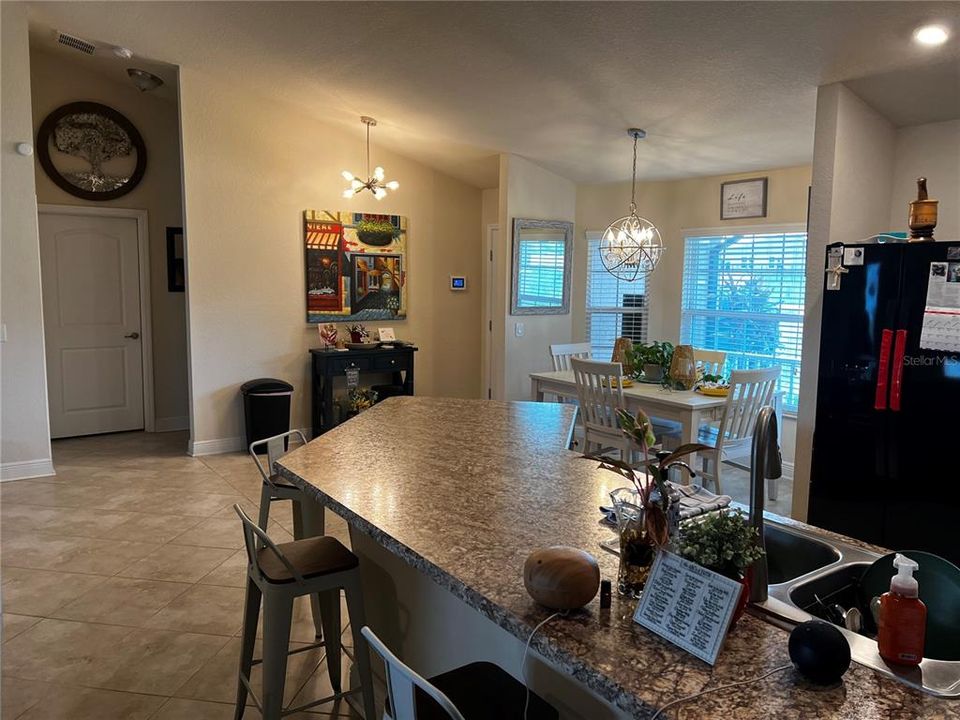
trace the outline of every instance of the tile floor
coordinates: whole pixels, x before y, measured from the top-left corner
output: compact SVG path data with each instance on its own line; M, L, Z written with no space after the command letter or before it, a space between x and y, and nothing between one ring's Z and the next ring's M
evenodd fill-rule
M186 433L128 433L53 442L56 477L0 483L0 589L3 610L1 715L4 720L227 720L233 718L246 563L240 524L231 506L238 502L255 518L261 480L248 455L240 453L199 458L185 456ZM322 648L292 656L288 670L287 699L300 704L331 694ZM292 540L291 503L279 502L272 507L269 534L278 541ZM313 626L307 601L297 604L290 646L313 642ZM292 717L316 719L351 716L347 704L321 706ZM328 531L348 543L345 524L328 513ZM249 707L244 717L260 718L255 708Z

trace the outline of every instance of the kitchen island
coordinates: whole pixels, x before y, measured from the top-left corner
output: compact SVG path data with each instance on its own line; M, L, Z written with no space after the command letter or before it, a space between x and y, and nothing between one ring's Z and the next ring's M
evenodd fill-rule
M566 449L574 410L570 405L404 397L389 399L282 458L280 472L349 524L354 549L361 557L368 619L374 631L417 670L427 676L469 661L489 658L519 678L523 646L535 625L552 614L529 599L522 581L522 562L534 548L568 544L596 555L604 578L616 581L617 559L597 546L612 533L598 522L597 508L623 480ZM526 681L568 717L599 718L650 717L666 702L732 682L753 678L789 662L786 632L751 615L744 616L729 635L714 668L694 658L632 622L635 603L614 593L612 609L601 611L597 597L586 608L548 622L533 639ZM789 669L756 683L709 694L668 710L666 717L795 718L960 718L960 702L926 696L854 663L839 686L820 690Z

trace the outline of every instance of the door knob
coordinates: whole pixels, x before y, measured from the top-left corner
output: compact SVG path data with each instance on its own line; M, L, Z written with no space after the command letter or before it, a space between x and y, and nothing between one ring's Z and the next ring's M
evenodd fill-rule
M137 339L140 337L139 333L135 331L130 334L123 336L126 338L133 339Z

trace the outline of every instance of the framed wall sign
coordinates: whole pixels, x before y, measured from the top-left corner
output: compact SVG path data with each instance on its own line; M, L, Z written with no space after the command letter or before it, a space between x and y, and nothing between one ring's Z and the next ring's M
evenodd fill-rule
M768 177L721 183L721 219L732 219L766 217L767 213L767 195Z

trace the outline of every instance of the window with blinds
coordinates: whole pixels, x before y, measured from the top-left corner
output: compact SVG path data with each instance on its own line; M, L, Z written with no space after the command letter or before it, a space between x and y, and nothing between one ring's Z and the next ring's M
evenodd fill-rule
M517 306L522 308L555 307L563 303L563 284L565 253L565 241L562 237L558 240L551 239L539 240L525 240L519 244L517 287Z
M798 402L804 302L806 234L801 227L772 233L769 228L738 228L736 234L690 234L685 239L681 316L681 342L695 347L726 352L725 374L737 369L752 369L777 365L781 367L779 390L783 393L784 409L796 410Z
M615 277L604 269L599 254L601 233L588 233L588 271L586 287L586 334L591 346L592 358L603 360L611 359L616 338L627 337L637 342L645 342L647 335L648 306L645 288L645 277L639 276L634 282L626 282Z

